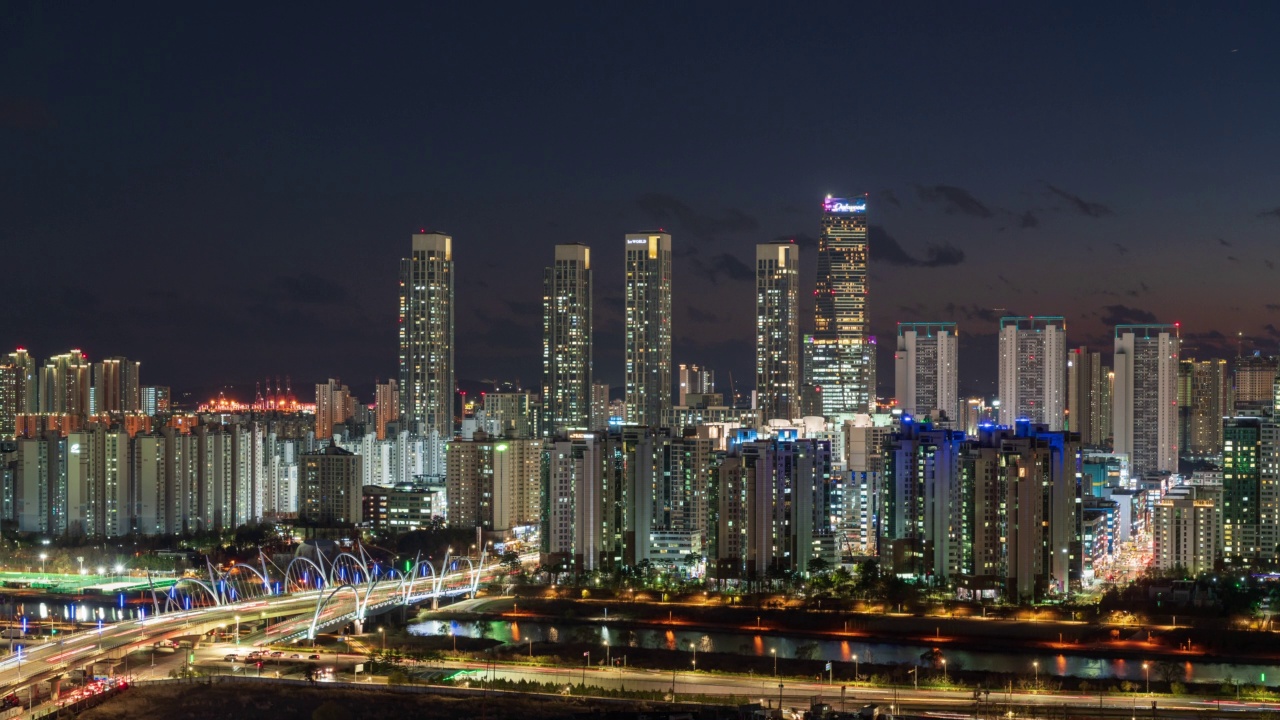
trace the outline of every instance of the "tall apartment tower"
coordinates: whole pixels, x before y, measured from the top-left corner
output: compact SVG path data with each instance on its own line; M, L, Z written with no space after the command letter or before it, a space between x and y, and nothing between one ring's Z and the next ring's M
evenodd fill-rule
M1061 431L1064 425L1066 390L1065 373L1066 365L1065 320L1061 316L1047 317L1004 317L1000 319L999 360L999 424L1012 427L1018 419L1028 419L1034 424L1046 424L1049 431Z
M824 201L815 290L815 325L805 383L810 388L824 415L870 412L874 406L876 376L874 342L870 332L867 303L868 285L867 205L865 197L850 199L828 197Z
M40 412L50 414L61 414L82 417L88 413L90 408L91 372L90 364L83 353L78 349L74 349L69 352L49 358L41 369L39 375L39 388Z
M1067 409L1065 429L1080 435L1082 444L1087 447L1098 448L1103 446L1108 435L1104 432L1109 426L1102 421L1104 414L1110 415L1111 407L1103 402L1108 395L1107 386L1109 379L1102 363L1101 352L1091 352L1085 345L1068 351L1067 359Z
M922 417L941 409L952 422L960 422L960 405L958 391L958 337L955 323L947 322L919 323L898 323L897 346L895 353L895 396L902 411L909 415Z
M714 371L703 366L680 364L678 374L678 405L683 407L688 405L687 396L691 394L707 394L715 392L715 386Z
M140 362L121 357L111 357L93 365L94 414L105 414L137 413L141 411Z
M591 388L591 402L589 427L593 430L604 430L608 428L610 416L609 406L610 402L610 387L607 383L593 382Z
M756 371L757 405L761 421L796 417L799 410L800 370L799 293L799 247L792 243L776 242L757 245L756 262L757 321L756 326Z
M454 424L453 404L455 388L454 337L455 326L454 291L455 283L451 236L437 233L413 234L411 255L401 260L400 283L400 345L399 368L400 416L409 432L423 436L436 435L438 447L453 436Z
M1180 338L1177 325L1143 324L1139 325L1118 325L1115 330L1113 413L1112 427L1114 452L1129 455L1131 476L1136 477L1153 472L1176 472L1179 466L1177 388L1179 369Z
M592 278L589 247L582 244L560 244L555 247L554 264L544 270L543 357L543 433L551 436L588 429L590 424L593 343L592 312Z
M392 379L384 383L375 383L375 425L376 435L379 440L386 440L388 424L398 421L400 416L400 409L399 386L396 380Z
M1183 361L1183 368L1189 366L1188 408L1187 427L1184 452L1197 457L1213 457L1222 454L1224 419L1230 411L1229 379L1224 358L1199 361L1191 359Z
M1244 410L1248 409L1255 410L1274 407L1274 388L1278 374L1278 358L1265 356L1256 352L1252 355L1238 357L1235 362L1235 407Z
M40 412L38 399L39 383L37 364L25 348L19 348L8 355L8 364L15 367L15 391L16 413L21 414L32 414Z
M1223 537L1222 558L1227 567L1274 565L1280 558L1280 423L1273 417L1234 417L1224 422L1223 477Z
M666 233L636 233L625 236L625 379L626 423L632 425L659 426L672 407L672 252L671 236Z

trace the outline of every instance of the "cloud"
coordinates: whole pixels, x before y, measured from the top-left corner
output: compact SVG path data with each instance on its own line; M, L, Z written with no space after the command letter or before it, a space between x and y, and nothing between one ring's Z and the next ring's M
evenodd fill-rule
M959 248L945 242L939 245L931 245L926 248L924 258L918 258L911 255L891 236L880 226L873 225L868 227L868 243L871 262L882 262L894 265L916 267L943 267L959 265L965 260L965 253Z
M998 321L1001 314L994 309L981 307L974 305L957 305L953 303L948 303L944 308L945 313L952 317L962 316L970 320L979 320L993 323Z
M681 228L700 240L712 240L725 235L741 235L759 230L759 224L756 219L740 210L729 208L719 215L707 214L694 209L682 201L670 195L659 193L646 193L637 200L640 209L656 222L675 221Z
M737 257L728 253L721 253L711 257L705 262L698 258L693 258L693 269L695 274L704 278L717 285L722 277L731 281L742 282L754 281L756 275L754 269Z
M1231 243L1222 238L1218 238L1217 241L1218 245L1225 247L1232 247Z
M901 201L898 198L893 190L889 189L884 189L879 192L879 197L885 204L894 206L895 207L902 207Z
M1074 194L1050 184L1045 183L1050 192L1065 200L1078 212L1089 217L1097 218L1114 215L1114 211L1109 207L1100 203L1088 201Z
M1231 262L1239 262L1239 258L1235 256L1229 255L1227 257L1226 255L1226 260L1230 261Z
M1264 329L1270 337L1275 338L1280 338L1280 329L1278 329L1272 324L1268 323L1268 324L1264 326Z
M690 320L700 323L719 323L721 318L713 313L700 309L693 305L687 305L687 314Z
M1263 262L1266 267L1271 270L1275 269L1275 262L1269 259L1264 259Z
M1259 213L1258 218L1271 218L1280 219L1280 207L1276 207L1276 208L1269 210L1264 211Z
M349 293L345 287L331 280L308 273L302 273L295 276L278 276L275 284L285 300L301 304L322 305L331 305L341 303L348 299Z
M1029 210L1020 216L1020 227L1026 229L1038 227L1039 221L1037 217Z
M504 301L511 313L518 316L530 318L542 317L543 309L541 302L512 300L509 299Z
M1270 303L1265 305L1266 309L1274 311L1280 311L1280 303Z
M1126 291L1126 294L1131 297L1137 297L1142 294L1149 293L1150 289L1145 282L1139 281L1139 287Z
M1129 251L1127 247L1117 242L1113 242L1112 244L1119 254L1123 255L1127 255Z
M1149 311L1118 304L1105 306L1101 310L1101 321L1106 325L1111 326L1129 324L1156 323L1156 316Z
M953 186L945 185L921 186L917 185L915 189L923 202L941 204L947 214L960 214L983 218L990 218L994 216L993 210L977 199L965 189Z

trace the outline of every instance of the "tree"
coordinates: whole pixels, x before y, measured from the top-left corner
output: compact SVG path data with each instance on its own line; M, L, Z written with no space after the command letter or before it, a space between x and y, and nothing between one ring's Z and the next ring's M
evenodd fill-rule
M503 553L501 557L500 563L506 572L513 574L519 571L521 566L520 556L517 552L509 550Z
M829 562L825 559L821 557L813 557L808 564L809 571L814 575L821 575L830 571L831 567Z

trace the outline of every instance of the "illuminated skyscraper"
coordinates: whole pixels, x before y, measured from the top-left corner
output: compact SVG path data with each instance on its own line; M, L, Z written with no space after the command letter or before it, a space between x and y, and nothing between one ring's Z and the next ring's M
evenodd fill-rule
M895 356L895 395L899 407L908 415L925 417L935 410L943 410L948 419L960 426L961 419L958 392L958 339L955 322L935 323L899 323Z
M1067 409L1066 430L1081 434L1081 442L1085 447L1098 448L1103 446L1107 437L1104 431L1109 425L1102 421L1104 415L1110 417L1111 407L1103 402L1109 395L1107 388L1109 381L1100 352L1090 352L1088 348L1082 346L1068 351L1067 376Z
M1187 394L1187 426L1182 454L1200 457L1214 457L1222 454L1224 418L1230 410L1228 378L1225 358L1200 361L1189 359L1180 363L1188 371Z
M870 412L874 407L876 375L874 341L870 334L867 301L868 242L865 198L844 199L827 197L824 203L821 236L819 240L815 297L815 327L811 347L805 348L808 359L806 382L818 400L824 415Z
M593 333L592 276L590 264L590 248L582 244L562 244L555 247L554 264L544 270L543 359L543 432L550 436L589 429L591 416Z
M626 234L625 241L625 398L627 411L626 424L658 426L670 411L672 387L672 254L671 235L664 233Z
M14 352L9 354L7 363L15 367L15 392L16 412L20 414L32 414L40 412L38 400L39 380L37 372L37 363L24 348L19 348Z
M375 388L375 425L376 435L379 440L385 440L387 436L387 427L389 423L393 423L399 420L400 407L399 388L397 381L393 379L383 383L376 383Z
M90 364L83 353L78 349L74 349L67 353L52 357L47 360L39 375L39 390L40 412L49 414L68 415L76 417L84 417L90 410L91 373Z
M433 434L442 441L452 438L454 429L453 401L455 390L454 338L455 319L454 304L454 266L451 250L452 236L435 233L413 234L411 256L401 260L400 295L400 370L399 374L400 416L409 432L424 436ZM443 442L437 445L443 451Z
M1020 418L1030 419L1033 424L1046 424L1051 432L1062 431L1064 424L1066 392L1065 372L1066 366L1065 321L1063 317L1004 317L1000 319L999 360L1000 424L1011 427Z
M1113 452L1129 454L1131 473L1135 478L1153 472L1177 472L1179 455L1177 391L1180 341L1176 325L1140 324L1116 326L1114 361L1115 382L1113 396Z
M697 395L715 393L715 378L714 371L703 366L680 364L679 369L678 399L677 406L687 406L687 396L691 394Z
M141 406L140 363L121 357L111 357L93 365L94 414L110 413L115 414L140 412Z
M799 249L795 244L782 242L757 245L756 258L757 291L756 366L757 405L761 420L795 418L799 410L800 362L798 302L799 286Z
M1273 407L1275 383L1278 375L1278 358L1265 356L1255 351L1254 355L1238 357L1235 362L1235 396L1234 400L1236 408L1242 410L1265 410Z

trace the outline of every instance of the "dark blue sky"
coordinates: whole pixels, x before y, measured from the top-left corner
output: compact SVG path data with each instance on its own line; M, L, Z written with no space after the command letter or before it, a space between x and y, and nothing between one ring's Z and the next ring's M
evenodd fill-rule
M873 326L887 349L898 320L957 320L965 340L961 357L962 389L990 391L995 374L995 316L1006 312L1066 315L1070 343L1109 343L1109 323L1180 320L1195 354L1234 353L1236 332L1269 351L1280 345L1280 44L1280 5L1131 3L790 3L410 3L399 9L316 3L288 7L84 4L78 7L14 2L0 26L0 226L7 307L0 347L26 345L41 357L79 345L93 357L121 354L143 360L144 381L195 389L289 373L299 387L335 375L361 388L395 373L396 262L420 226L453 233L458 265L459 377L539 379L541 272L556 242L585 242L595 247L598 377L621 381L622 236L661 225L672 232L680 254L676 264L676 360L708 364L751 388L753 299L749 268L755 242L795 236L811 271L822 196L870 192ZM892 385L891 356L882 353L881 388Z

